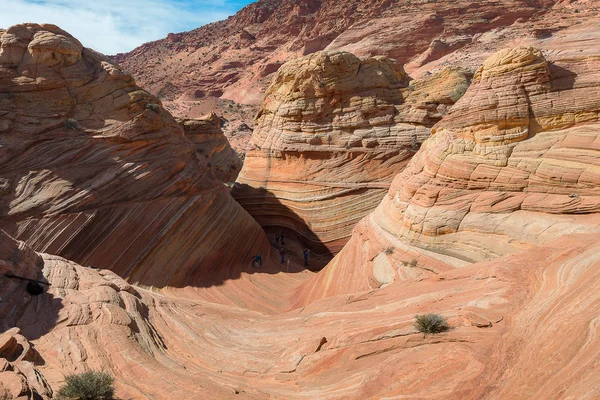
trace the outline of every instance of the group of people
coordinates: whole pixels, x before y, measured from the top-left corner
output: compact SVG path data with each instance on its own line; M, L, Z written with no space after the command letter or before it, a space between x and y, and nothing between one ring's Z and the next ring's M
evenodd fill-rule
M275 244L279 249L280 263L284 264L286 260L286 252L284 247L285 241L285 234L283 231L275 235ZM262 268L262 255L258 254L253 256L254 268ZM308 266L309 254L311 253L309 249L305 248L302 251L303 254L304 266Z

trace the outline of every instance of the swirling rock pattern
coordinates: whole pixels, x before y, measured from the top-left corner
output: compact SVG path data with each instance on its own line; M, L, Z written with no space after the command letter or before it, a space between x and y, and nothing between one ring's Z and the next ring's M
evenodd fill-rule
M546 242L567 233L598 231L600 153L595 145L599 134L600 97L598 87L597 57L582 56L573 58L572 53L556 54L550 62L536 48L518 47L500 51L488 59L477 72L467 92L433 128L434 134L423 145L406 169L395 178L387 195L378 208L358 225L348 246L328 267L329 271L318 278L323 281L316 286L326 287L329 294L373 288L397 279L403 280L441 272L449 265L459 267L477 260L488 259L526 249L532 245ZM418 269L408 266L415 259ZM324 290L314 290L320 297ZM388 248L395 253L384 254Z
M554 214L598 213L598 154L593 144L599 133L600 96L596 90L600 76L596 70L593 58L546 61L540 52L532 48L516 48L501 51L489 58L478 71L468 92L433 129L435 133L423 147L420 157L394 181L393 207L404 214L404 226L413 232L430 236L445 234L465 229L486 213L508 215L518 210ZM515 232L513 237L517 238L521 233Z
M0 35L0 226L12 235L29 243L36 250L65 256L82 264L111 269L135 282L157 287L197 285L219 269L221 274L234 275L215 265L217 258L234 269L249 266L248 259L257 251L268 254L268 245L260 228L229 195L226 188L215 179L204 157L200 157L181 127L161 106L157 99L135 85L134 81L107 58L82 46L75 38L53 25L24 24L11 27Z
M131 286L110 271L85 268L55 255L36 254L5 235L0 235L0 247L16 249L24 255L7 270L14 274L38 270L35 276L51 283L49 290L33 300L15 296L0 304L1 313L10 308L19 316L10 335L27 349L30 342L44 362L34 367L56 391L67 374L102 368L115 376L119 398L265 398L272 396L293 399L313 398L336 399L404 396L459 399L502 398L594 398L598 393L600 339L596 333L600 300L597 288L600 282L598 235L574 235L522 253L443 272L419 281L392 282L382 289L327 298L288 312L272 314L191 299L167 296ZM432 312L446 316L452 329L438 335L423 335L413 328L414 314ZM36 269L36 260L43 260L43 269ZM0 256L6 266L9 261L4 251ZM0 354L12 354L5 345ZM279 280L279 291L288 283ZM2 290L7 282L0 276ZM24 282L17 288L24 292ZM255 296L251 290L244 296Z
M598 242L596 134L599 130L596 58L553 55L552 59L531 48L513 48L491 57L475 75L471 89L448 111L449 103L409 101L411 96L430 98L427 86L462 78L450 69L424 83L401 88L403 102L384 109L417 121L442 119L408 166L394 181L381 205L358 224L348 244L324 270L315 275L294 266L287 274L273 266L262 230L226 192L172 118L115 67L97 62L98 57L55 26L29 24L8 29L0 38L2 100L1 224L36 247L114 270L86 267L56 255L41 254L0 230L0 389L19 399L50 397L69 373L103 368L115 376L120 398L244 398L329 399L402 397L458 399L505 398L597 398L600 394L598 315L600 311L600 246ZM422 335L413 326L415 314L433 312L446 316L452 329L436 335ZM249 274L243 266L257 250L265 254L265 274ZM110 84L136 92L117 113ZM104 89L106 106L81 100L95 82ZM27 292L26 283L8 274L51 284L35 297ZM210 286L189 297L190 290L153 290L157 287ZM436 98L452 100L457 85L449 84L447 93ZM319 138L321 125L300 119ZM304 130L290 130L289 137L304 138ZM337 145L355 144L340 133ZM384 125L390 132L407 120ZM98 108L107 114L79 114ZM391 65L386 59L375 59L374 64ZM361 103L379 99L361 96ZM108 79L106 67L117 75Z
M4 273L43 280L51 285L40 295L32 296L25 291L26 282L0 276L0 287L3 293L11 294L0 305L2 328L13 327L0 336L0 389L4 386L15 399L37 399L36 394L51 398L53 390L58 390L66 375L92 370L104 370L116 376L118 390L133 398L144 398L144 392L138 390L157 378L158 368L164 373L168 370L168 357L163 356L166 349L162 339L150 321L148 304L153 305L153 300L141 293L111 271L84 267L60 257L46 254L37 254L22 242L17 241L0 231L0 255ZM165 399L169 388L165 384L158 395ZM217 396L224 391L212 386L212 392ZM173 394L185 396L176 390Z
M409 85L409 78L398 64L384 57L360 59L346 52L320 52L285 64L275 76L259 112L250 150L247 154L233 194L239 203L268 231L286 230L291 238L319 253L337 252L347 240L353 226L374 207L384 194L391 180L404 166L429 134L430 128L462 94L456 88L466 88L470 79L469 72L458 69L446 69L436 75Z

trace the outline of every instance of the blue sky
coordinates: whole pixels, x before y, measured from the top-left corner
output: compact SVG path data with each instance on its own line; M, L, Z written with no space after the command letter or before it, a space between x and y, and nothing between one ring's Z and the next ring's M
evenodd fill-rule
M211 22L226 18L253 1L249 0L164 0L145 1L140 0L0 0L0 28L6 28L15 24L24 22L51 23L58 25L79 39L83 45L109 55L130 50L146 42L162 38L171 32L180 32L190 30Z

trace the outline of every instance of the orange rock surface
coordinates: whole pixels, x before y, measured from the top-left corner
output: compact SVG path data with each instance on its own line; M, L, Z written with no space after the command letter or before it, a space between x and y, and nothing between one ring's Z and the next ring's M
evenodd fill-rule
M535 48L519 47L500 51L486 60L476 74L468 91L433 129L435 133L426 141L405 170L395 178L386 197L374 212L358 224L348 245L317 279L303 289L320 296L376 287L396 280L413 279L422 275L430 276L446 270L448 265L459 267L472 262L524 250L534 245L547 242L568 233L598 232L599 176L600 155L595 146L600 131L599 116L598 74L594 58L587 55L560 58L560 54L550 62Z
M240 158L233 149L221 129L221 120L215 113L211 113L199 119L176 119L182 126L186 136L196 147L198 153L205 158L217 178L224 182L233 182L237 176L242 165Z
M324 53L320 52L285 64L275 76L257 117L255 131L233 194L236 199L268 232L286 231L290 241L309 247L317 254L335 253L345 244L353 226L379 203L393 177L402 169L430 132L430 128L463 93L471 78L468 72L458 69L447 69L423 80L411 82L400 65L384 57L360 59L346 52Z
M0 305L0 313L10 308L14 323L44 359L30 362L38 377L56 388L66 373L103 368L115 376L120 398L266 398L273 396L292 399L311 398L338 399L402 396L461 399L500 398L594 398L599 392L597 359L600 343L595 334L600 303L597 287L600 283L597 235L578 235L527 252L444 272L420 281L395 282L380 289L325 299L294 310L272 314L179 297L171 297L133 287L109 271L85 268L56 256L41 255L37 271L30 257L10 266L10 271L46 279L51 285L46 294L22 298L25 284L0 277L0 287L15 294ZM437 335L422 335L412 326L415 313L435 312L446 316L452 329ZM2 246L16 248L14 240L2 234ZM27 248L20 245L17 254L32 254ZM5 264L16 255L1 254Z
M333 187L373 181L398 173L378 207L357 224L342 251L318 274L300 268L295 252L285 265L276 264L262 227L236 203L189 139L213 126L192 122L186 132L153 96L138 88L119 68L54 25L25 24L0 32L0 397L49 400L70 373L104 369L116 378L117 397L141 399L227 399L231 398L340 399L413 398L465 399L596 398L600 396L598 315L600 311L600 231L597 136L599 131L598 36L583 26L552 42L553 50L541 51L527 45L502 50L484 60L463 96L469 73L452 67L410 83L398 64L381 57L360 59L348 53L318 53L281 67L260 112L253 146L239 180L249 181L239 200L259 219L278 201L298 214L274 213L293 239L303 242L302 221L323 221L309 227L319 241L335 244L335 233L350 227L353 214L368 213L356 196L346 208L314 198L320 212L301 211L307 175L320 186L341 177ZM414 328L415 314L436 313L447 318L450 330L425 336ZM390 165L372 155L377 151L390 159L413 152L413 138L427 138L408 164L401 156ZM34 296L27 288L29 278L42 282L43 293ZM251 187L279 193L252 201ZM250 269L250 256L263 254L263 269ZM575 44L588 43L580 53Z
M236 276L240 270L250 266L249 258L257 252L268 254L268 243L260 227L230 196L226 187L216 180L206 161L170 114L163 109L157 99L135 85L133 79L104 56L84 47L71 35L52 25L25 24L11 27L0 35L0 130L2 137L0 152L0 226L16 238L27 241L35 250L63 256L87 266L110 269L134 283L158 287L201 286L208 275ZM207 148L208 155L217 149Z

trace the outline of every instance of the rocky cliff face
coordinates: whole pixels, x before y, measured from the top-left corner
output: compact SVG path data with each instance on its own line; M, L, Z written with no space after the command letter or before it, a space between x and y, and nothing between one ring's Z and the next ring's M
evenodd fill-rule
M233 194L237 201L268 231L277 232L283 229L288 235L288 239L321 254L338 251L347 240L353 226L379 202L393 177L401 170L430 133L430 128L463 93L470 81L470 72L457 69L447 69L426 79L409 83L409 78L398 63L383 57L360 59L350 53L340 52L320 52L285 64L275 76L257 117L254 134Z
M110 269L133 282L159 287L195 285L218 270L224 272L214 264L217 257L232 267L248 264L249 257L256 251L268 252L267 242L260 228L229 195L225 187L216 180L204 157L200 156L181 128L155 97L136 86L132 78L123 72L106 57L85 48L69 34L52 25L24 24L0 32L0 226L18 239L25 240L36 250L64 256L83 264ZM229 251L233 245L237 252Z
M250 131L238 127L255 127L252 118L274 73L287 61L322 50L350 52L360 57L386 56L397 60L413 78L420 78L446 67L460 67L475 70L489 56L500 49L521 46L532 46L549 52L561 46L567 36L572 38L571 46L579 50L581 42L596 31L597 9L592 1L518 0L488 2L407 0L389 1L374 0L364 1L352 0L278 1L262 0L249 5L227 20L208 25L189 32L171 34L165 39L145 44L127 54L120 54L114 57L127 71L133 74L141 85L162 100L169 111L180 117L196 118L214 111L228 119L243 122L224 126L225 134L238 153L246 153Z
M383 159L414 151L410 139L434 128L406 168L396 176L378 208L359 222L345 248L317 275L301 269L294 260L282 268L272 262L262 229L230 197L183 130L152 96L135 86L129 76L55 26L28 24L2 31L0 38L0 225L28 244L0 232L0 395L29 399L50 397L69 373L103 368L115 376L119 398L239 398L334 399L399 397L461 399L502 398L596 398L600 392L598 321L600 294L597 134L600 130L597 63L600 35L581 27L553 42L554 50L543 52L527 46L501 51L484 62L463 96L469 74L461 69L448 69L409 83L398 64L386 58L358 58L347 53L319 53L282 67L262 108L251 160L244 172L265 187L294 194L293 202L303 204L302 185L298 164L320 187L340 177L335 187L380 179L375 168L390 175L392 167L372 155L379 151ZM433 312L447 317L451 329L437 335L424 335L413 328L414 315ZM352 214L318 198L311 199L333 220ZM265 269L248 271L249 257L259 251L264 257ZM186 121L191 139L214 126ZM42 281L43 293L31 294L22 278ZM278 221L299 231L297 216L279 215ZM260 163L274 165L268 176L260 174ZM66 255L91 267L86 267L54 254ZM303 210L306 220L319 215ZM33 248L56 254L36 253Z
M548 60L537 49L522 47L500 51L486 60L477 72L468 91L434 127L434 132L404 171L395 178L387 195L377 209L356 227L352 239L341 254L328 267L328 271L319 278L327 288L306 285L316 293L363 290L391 282L439 273L449 268L522 250L568 233L598 231L598 153L594 145L600 131L598 120L600 98L597 94L598 76L595 65L596 58L565 51L558 53ZM352 276L347 287L333 277ZM326 283L332 279L339 283L334 287Z
M329 0L278 1L261 0L246 7L230 18L189 32L173 34L164 39L143 45L129 53L116 55L115 59L136 77L142 85L165 100L179 113L185 114L187 108L184 104L210 96L224 97L243 103L260 103L262 90L269 81L265 79L287 61L322 50L345 50L360 56L382 55L397 59L402 65L416 59L418 67L471 44L471 39L487 32L495 32L516 25L521 31L527 33L533 21L537 21L546 13L553 12L552 6L558 1L552 0L486 2L405 0L395 1L369 0L347 0L342 2Z
M233 149L221 129L221 119L214 113L210 113L202 118L196 119L176 119L183 128L186 136L195 146L198 153L206 159L208 165L218 179L223 182L231 182L235 180L242 166L242 162L239 156Z

